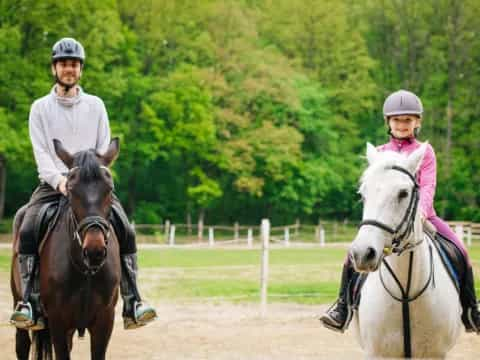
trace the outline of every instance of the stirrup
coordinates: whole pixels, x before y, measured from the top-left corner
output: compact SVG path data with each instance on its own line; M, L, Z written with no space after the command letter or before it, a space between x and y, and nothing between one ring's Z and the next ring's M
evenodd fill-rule
M150 311L145 312L139 316L137 316L137 308L144 306L142 301L133 301L133 317L127 316L123 316L124 322L124 329L129 330L138 328L144 326L150 322L156 319L157 316L155 311L152 307Z
M344 333L347 329L353 317L353 311L354 311L353 307L347 304L347 317L343 325L344 326L340 325L333 324L337 322L336 321L330 317L329 313L338 303L338 299L334 304L329 307L329 309L318 319L321 321L322 325L329 329L337 332Z
M32 326L34 325L33 312L32 305L28 302L19 301L16 306L14 310L14 312L10 318L10 324L11 324L18 328L24 329L28 329ZM30 316L29 318L23 311L20 311L24 308L27 308L29 312ZM17 316L23 317L23 320L21 317L20 319L16 319Z

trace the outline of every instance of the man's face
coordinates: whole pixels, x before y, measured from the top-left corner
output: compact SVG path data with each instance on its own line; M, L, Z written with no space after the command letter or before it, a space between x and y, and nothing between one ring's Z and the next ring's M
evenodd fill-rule
M62 59L57 61L56 60L56 64L52 64L52 74L57 76L60 81L64 84L69 85L75 85L79 80L81 76L82 67L80 61L76 59Z

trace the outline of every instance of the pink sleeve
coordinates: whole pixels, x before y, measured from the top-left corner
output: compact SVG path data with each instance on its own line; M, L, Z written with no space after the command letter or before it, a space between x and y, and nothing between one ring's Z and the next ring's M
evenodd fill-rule
M430 144L428 144L423 160L418 173L418 178L420 190L420 208L425 217L429 218L435 215L435 212L433 206L433 202L435 193L436 183L436 159L434 151Z

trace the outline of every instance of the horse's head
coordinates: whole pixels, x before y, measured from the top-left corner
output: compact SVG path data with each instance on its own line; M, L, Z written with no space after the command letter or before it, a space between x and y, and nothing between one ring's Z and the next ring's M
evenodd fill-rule
M388 253L392 248L396 250L406 248L411 240L414 234L421 234L421 223L417 209L419 195L417 184L414 177L422 161L426 148L426 143L408 156L390 151L380 152L371 144L367 144L367 157L369 165L363 174L359 191L363 200L363 211L362 222L356 237L350 248L349 254L357 271L368 272L377 270L384 255L384 249Z
M119 141L116 137L110 144L105 154L101 155L92 150L82 151L72 155L65 149L59 140L54 140L55 151L58 156L69 169L67 177L67 188L68 198L76 227L75 232L75 237L82 249L83 261L89 270L96 271L103 264L107 254L107 246L110 235L110 224L108 218L111 208L114 184L109 168L110 164L115 160L119 151Z

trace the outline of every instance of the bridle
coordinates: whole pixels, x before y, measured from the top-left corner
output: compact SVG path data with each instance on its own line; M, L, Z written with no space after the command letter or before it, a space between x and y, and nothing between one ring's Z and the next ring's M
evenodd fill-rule
M391 247L385 247L384 252L388 254L392 252L398 255L405 251L413 248L421 243L423 239L415 243L409 243L402 245L403 240L409 237L414 230L415 216L417 211L419 200L419 186L414 176L409 171L402 167L394 165L387 168L401 172L409 177L413 183L413 189L407 209L400 223L395 228L376 220L368 219L364 220L359 224L359 228L365 225L369 225L377 227L393 235Z
M95 266L91 266L88 262L84 260L85 269L76 268L85 275L93 276L104 264L107 257L107 248L111 233L110 230L110 222L102 216L94 215L88 216L84 218L79 222L71 208L70 209L70 218L74 228L73 233L73 239L77 242L81 249L83 247L83 243L82 239L86 232L92 228L96 228L100 230L104 236L105 242L104 254L102 262ZM99 166L103 169L110 173L110 170L105 166ZM70 169L69 172L70 173L79 168L78 166ZM85 260L87 258L85 250L82 254ZM67 196L68 194L68 186L67 188ZM75 263L72 258L73 263Z
M432 245L429 243L429 275L427 281L415 295L410 295L413 266L414 253L410 251L409 258L408 276L406 288L403 287L400 281L387 261L383 257L382 262L394 280L401 293L401 297L396 296L386 285L384 279L381 269L379 269L379 276L383 287L388 294L394 299L402 304L403 332L403 336L404 354L405 358L411 358L412 354L409 304L417 299L426 291L430 284L435 285L434 267L432 249ZM393 235L391 247L384 248L384 256L393 252L399 255L407 250L413 249L424 240L423 235L420 241L413 243L401 244L414 230L415 218L418 206L419 198L419 186L415 178L409 171L402 167L396 165L386 168L402 172L407 175L413 182L413 189L407 209L400 223L394 228L376 220L367 219L362 221L359 226L369 225L377 227Z

